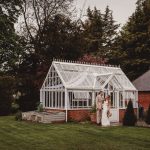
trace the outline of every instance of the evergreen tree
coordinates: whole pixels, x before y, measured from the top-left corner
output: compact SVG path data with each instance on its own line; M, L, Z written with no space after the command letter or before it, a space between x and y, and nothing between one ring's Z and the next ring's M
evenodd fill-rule
M113 18L112 12L109 8L107 5L104 15L95 7L93 11L89 8L88 7L87 14L87 19L83 25L84 32L85 44L84 49L85 47L85 53L91 53L101 58L106 58L112 47L114 42L114 40L117 34L117 30L119 26L120 25L116 24Z
M127 107L123 120L123 125L126 126L135 126L135 124L137 120L135 115L134 112L132 101L130 100Z
M114 43L117 35L118 35L117 29L118 29L120 25L118 23L117 25L114 19L113 20L113 15L111 10L110 10L108 6L107 6L105 10L105 12L103 16L103 38L102 36L103 40L103 49L105 49L106 55L106 56L110 54L108 53L111 53L111 51L113 48Z
M149 105L146 116L146 120L145 120L147 124L150 124L150 103Z
M128 21L122 29L121 33L120 31L120 36L118 36L114 45L114 48L109 57L110 57L110 62L115 64L119 63L123 69L127 74L128 77L132 80L136 78L148 70L150 65L150 59L149 61L150 53L150 0L138 0L136 9L135 11L129 19Z
M102 37L103 33L103 28L102 30L103 26L102 15L99 9L98 11L96 7L92 11L89 7L87 10L87 19L83 24L83 28L84 32L83 35L85 39L85 46L84 44L85 52L88 53L95 53L101 50L102 45L103 41Z

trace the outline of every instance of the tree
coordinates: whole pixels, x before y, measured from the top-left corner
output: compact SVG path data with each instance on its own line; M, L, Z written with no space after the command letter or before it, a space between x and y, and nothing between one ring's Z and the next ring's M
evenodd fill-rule
M70 59L74 60L78 59L81 55L81 44L82 42L80 34L80 25L76 22L71 20L70 16L71 5L74 0L43 0L45 1L37 0L24 0L23 4L21 8L24 20L23 29L23 35L25 38L27 43L26 50L27 53L23 62L20 68L20 73L23 74L27 72L33 75L34 77L38 75L38 80L40 79L39 74L41 74L43 80L43 77L47 71L52 62L53 58ZM43 72L43 76L42 73L40 73Z
M0 70L4 72L12 71L13 69L19 67L17 66L21 63L22 55L22 48L20 42L21 40L19 36L15 33L14 24L16 22L20 12L19 6L20 7L22 3L21 0L17 0L13 1L9 0L1 0L0 3L0 59Z
M45 65L48 66L51 64L53 57L54 57L58 56L60 51L63 53L62 46L59 47L59 51L58 52L58 48L54 48L54 47L58 47L59 39L62 39L62 35L66 33L62 33L59 31L64 29L62 28L65 26L65 30L69 33L72 27L73 30L75 26L70 26L70 30L68 26L67 30L66 26L69 25L69 21L66 21L70 14L71 5L73 1L74 0L42 0L44 1L38 0L23 0L23 3L20 8L22 13L23 21L20 25L20 33L25 39L26 44L26 48L25 50L26 52L22 66L20 68L20 72L23 72L23 69L28 70L27 72L35 75L38 69ZM75 51L70 48L70 51ZM64 22L65 24L64 26L62 25ZM74 41L77 37L74 37ZM70 25L72 24L70 20ZM65 36L63 40L64 41L65 40ZM64 21L62 18L64 17ZM61 35L61 37L57 36ZM62 40L61 43L63 43ZM68 40L67 38L66 41Z
M103 24L102 19L102 15L99 9L98 11L95 6L94 10L91 10L89 7L87 10L87 21L86 19L84 24L83 22L83 28L84 32L83 35L85 39L85 46L84 44L85 52L88 53L95 53L99 51L101 49L102 45L102 38L103 32L102 28Z
M23 34L22 34L25 38L27 43L26 48L27 53L23 62L21 65L19 72L24 76L24 73L26 73L34 76L34 79L38 78L39 81L42 81L53 59L53 58L70 59L74 60L79 58L81 54L81 49L80 44L81 46L82 41L80 37L80 26L74 21L70 20L70 11L71 5L73 0L43 0L45 1L37 0L24 0L23 4L21 8L24 20L23 29Z
M132 101L130 100L128 103L128 104L123 120L123 125L126 126L135 126L135 124L137 120L135 115L134 112Z
M42 0L44 1L38 0L24 0L23 3L22 7L21 5L22 14L24 19L21 25L22 30L22 34L23 34L27 41L30 46L29 51L31 53L33 53L33 48L36 54L37 53L40 48L40 41L43 37L44 35L43 31L45 31L49 23L56 15L61 13L66 15L67 13L69 16L69 9L73 0ZM38 49L37 51L37 47L39 47Z
M28 46L27 50L29 55L26 55L26 59L23 64L23 69L26 65L26 68L31 68L27 70L32 70L32 73L36 73L39 68L43 68L40 66L50 66L51 63L53 58L72 59L77 59L80 55L80 45L81 41L80 34L80 28L77 24L77 23L72 21L70 18L70 11L71 5L73 0L43 0L45 1L37 0L24 0L24 2L21 8L24 20L23 29L23 34L26 39L27 45Z
M146 116L146 120L145 120L147 124L150 124L150 103L149 105Z
M92 54L93 56L93 54L101 58L102 59L106 59L112 48L114 41L115 38L117 34L117 30L119 26L120 25L116 24L113 18L112 12L109 8L108 5L105 10L105 12L103 15L95 6L94 10L91 10L89 7L87 10L87 18L85 22L86 23L83 23L83 34L85 41L84 45L85 51L85 53Z
M42 32L41 30L42 36L40 39L40 43L38 45L37 50L40 46L39 53L40 55L44 57L45 62L49 62L54 58L61 58L71 60L77 60L81 55L81 44L82 40L80 36L80 26L79 26L68 17L62 14L57 14L44 26Z
M22 95L18 101L22 110L26 111L35 109L36 104L39 100L39 90L53 59L53 58L70 59L74 60L81 56L81 46L82 41L80 37L80 25L76 22L71 20L70 16L70 12L69 10L71 6L72 0L42 0L44 1L38 0L24 0L23 4L21 8L24 20L24 23L22 27L23 31L21 35L25 37L26 44L26 53L23 61L19 68L18 73L18 77L19 81L18 90L21 91Z
M103 48L105 49L106 55L107 57L110 52L111 54L111 51L113 48L114 43L118 34L118 32L117 31L120 25L118 24L116 24L116 22L113 18L113 14L111 10L110 10L108 6L107 6L105 10L105 14L103 16L103 25L104 23L103 28Z
M20 8L22 4L22 0L12 0L14 1L8 0L0 0L0 115L8 115L11 111L11 104L13 99L12 95L16 92L16 80L15 76L16 76L21 63L22 63L24 55L24 50L22 46L23 40L23 38L17 35L15 31L14 25L17 21L18 17L20 14Z
M114 48L110 56L109 56L111 64L112 63L120 63L120 64L123 69L127 74L128 77L132 80L133 80L148 70L150 65L149 57L150 55L150 1L148 0L138 0L137 2L137 6L135 11L124 26L121 31L120 34L116 40Z

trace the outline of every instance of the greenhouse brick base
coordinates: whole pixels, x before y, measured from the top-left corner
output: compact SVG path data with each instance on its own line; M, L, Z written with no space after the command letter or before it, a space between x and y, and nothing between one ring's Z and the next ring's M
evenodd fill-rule
M68 121L76 121L80 122L89 120L90 118L90 110L68 110L68 114L67 118L68 116ZM123 120L124 115L125 113L125 109L120 109L119 112L119 122L122 122ZM59 111L57 110L52 110L48 109L44 111L48 112ZM134 109L135 115L137 115L137 109ZM61 112L65 112L65 110L58 110Z

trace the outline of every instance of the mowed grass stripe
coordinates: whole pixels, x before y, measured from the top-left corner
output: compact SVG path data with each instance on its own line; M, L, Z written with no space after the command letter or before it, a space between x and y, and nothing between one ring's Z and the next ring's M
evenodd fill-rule
M110 150L108 149L117 150L131 150L135 149L144 150L150 150L150 128L125 127L116 127L102 128L102 127L90 124L79 124L75 123L59 124L40 124L24 122L19 122L15 121L13 116L9 117L0 117L0 149L9 150L66 150L102 150Z

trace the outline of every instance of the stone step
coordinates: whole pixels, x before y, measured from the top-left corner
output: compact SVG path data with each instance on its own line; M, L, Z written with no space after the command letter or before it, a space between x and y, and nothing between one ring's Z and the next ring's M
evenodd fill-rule
M50 113L44 112L39 112L34 111L30 112L26 112L22 113L22 116L23 120L28 120L37 122L48 123L60 121L65 121L65 113L63 112L54 112Z
M113 126L119 126L122 125L118 122L110 122L110 125Z

